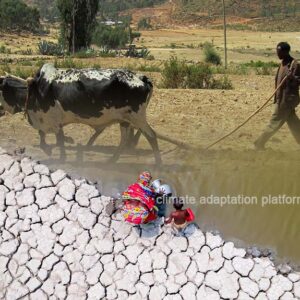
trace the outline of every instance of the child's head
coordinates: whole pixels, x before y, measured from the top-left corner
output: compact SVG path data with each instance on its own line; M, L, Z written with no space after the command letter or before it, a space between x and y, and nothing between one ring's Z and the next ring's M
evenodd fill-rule
M183 207L184 206L183 201L181 198L175 198L174 200L173 207L177 210L181 210Z

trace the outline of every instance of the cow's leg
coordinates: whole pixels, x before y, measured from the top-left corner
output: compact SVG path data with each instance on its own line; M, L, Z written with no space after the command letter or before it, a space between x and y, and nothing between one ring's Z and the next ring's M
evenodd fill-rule
M61 161L65 161L66 158L65 145L64 143L65 139L64 133L62 128L61 127L59 131L56 135L57 142L57 146L60 147L60 159Z
M108 162L113 163L111 162L115 162L119 159L120 155L126 146L126 143L128 139L128 130L130 126L130 124L125 122L121 123L120 124L121 136L120 143L112 158L110 158Z
M162 162L157 139L155 131L151 128L149 124L145 121L145 123L138 128L142 131L141 132L145 137L151 146L153 150L155 159L157 165L160 165Z
M128 135L127 140L126 147L130 149L135 149L137 145L141 135L141 131L139 129L135 135L134 132L134 128L130 126L128 129Z
M95 132L91 137L86 145L87 146L89 147L93 145L95 141L102 132L104 131L105 127L103 127L95 129Z
M40 147L49 157L52 153L52 147L46 143L46 135L43 131L39 130L40 142Z

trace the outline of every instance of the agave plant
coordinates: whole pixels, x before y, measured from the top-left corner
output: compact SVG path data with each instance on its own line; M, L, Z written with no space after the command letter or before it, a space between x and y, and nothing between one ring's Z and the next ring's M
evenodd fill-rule
M40 54L45 55L51 55L56 56L63 55L64 51L62 46L58 44L46 41L41 41L38 45L38 49Z

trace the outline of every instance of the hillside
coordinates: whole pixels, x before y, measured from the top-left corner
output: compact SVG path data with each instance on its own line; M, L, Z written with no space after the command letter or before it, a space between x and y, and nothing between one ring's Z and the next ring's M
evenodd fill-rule
M297 0L280 1L274 0L230 0L225 1L227 13L232 16L246 17L251 18L279 16L277 15L288 16L294 15L298 12L300 12L300 2ZM182 13L193 14L205 14L209 16L219 15L223 13L222 1L216 0L179 0L177 1L179 9Z

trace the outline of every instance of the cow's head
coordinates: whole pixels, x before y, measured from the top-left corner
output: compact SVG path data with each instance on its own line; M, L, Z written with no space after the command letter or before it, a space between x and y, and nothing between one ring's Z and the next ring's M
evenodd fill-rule
M26 81L22 80L23 79L15 78L10 76L6 76L4 77L0 77L0 102L4 109L6 111L12 114L19 112L21 112L24 108L27 92L27 86Z
M51 89L52 83L57 71L53 64L46 64L41 67L41 68L36 74L34 78L31 78L29 82L28 80L28 85L32 87L33 89L36 88L36 92L44 99L48 96Z

